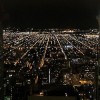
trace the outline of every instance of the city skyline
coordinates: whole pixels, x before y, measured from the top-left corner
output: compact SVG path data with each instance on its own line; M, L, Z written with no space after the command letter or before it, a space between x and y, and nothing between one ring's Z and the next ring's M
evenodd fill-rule
M0 3L0 23L1 29L0 27L1 33L1 58L0 56L1 62L0 76L1 78L0 89L1 99L18 100L29 100L29 98L36 96L54 96L73 97L79 100L99 100L100 92L99 94L100 88L100 78L99 71L100 73L99 64L99 60L100 56L99 53L100 47L99 49L100 27L100 5L99 0L2 0Z
M4 68L4 97L6 98L8 97L12 100L27 100L28 95L29 96L64 96L68 97L72 96L77 98L77 100L81 100L85 98L91 100L96 99L96 71L98 52L97 46L99 38L98 30L93 29L95 30L82 31L78 30L61 30L63 31L55 30L40 31L28 32L30 31L24 32L12 32L8 30L4 30L3 33L3 46Z

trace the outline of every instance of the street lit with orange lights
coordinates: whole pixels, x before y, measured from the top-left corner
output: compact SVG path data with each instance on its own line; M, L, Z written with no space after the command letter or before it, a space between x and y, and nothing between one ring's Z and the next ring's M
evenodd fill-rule
M39 32L41 31L33 32L15 32L17 33L11 32L5 32L3 35L3 43L4 41L3 50L4 56L5 82L5 94L6 96L10 96L14 99L17 94L20 99L25 100L23 95L30 96L30 95L55 96L75 96L81 100L94 100L95 98L96 90L95 81L96 74L95 72L97 64L98 45L98 32L90 33L85 33L87 32L81 33L75 32L75 30L68 30L58 31L52 30L54 31L45 31ZM53 91L57 91L56 86L59 91L58 94ZM72 92L71 94L69 90L73 91ZM66 89L67 90L63 90L65 87ZM57 87L62 87L62 89Z

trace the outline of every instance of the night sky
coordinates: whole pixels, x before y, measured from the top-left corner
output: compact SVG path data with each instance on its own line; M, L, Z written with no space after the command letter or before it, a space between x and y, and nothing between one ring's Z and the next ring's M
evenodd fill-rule
M6 17L7 16L3 22L4 27L10 26L15 27L25 28L29 27L38 28L76 28L85 29L94 28L98 28L98 24L96 18L97 14L98 15L100 7L100 0L3 0L2 5L3 5L3 9L5 13Z

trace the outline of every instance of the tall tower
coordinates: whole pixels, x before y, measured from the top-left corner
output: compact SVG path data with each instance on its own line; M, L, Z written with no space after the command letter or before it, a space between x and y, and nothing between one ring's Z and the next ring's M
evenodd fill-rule
M96 81L97 85L96 83L97 90L96 94L97 92L97 100L100 100L100 16L99 14L96 18L98 22L99 28L98 26L99 30L99 34L98 47L98 60L97 73L96 71L97 75L96 77L97 77Z
M3 3L3 1L1 0L0 3L0 15L1 13L0 18L0 100L4 100L4 67L3 64L4 66L3 57L3 31L2 24L5 19L6 19L4 6Z

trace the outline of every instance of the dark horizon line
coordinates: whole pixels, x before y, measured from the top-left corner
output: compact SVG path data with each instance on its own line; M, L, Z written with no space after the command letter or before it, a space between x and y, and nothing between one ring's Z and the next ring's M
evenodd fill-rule
M9 27L4 27L1 29L5 30L6 29L11 30L15 30L15 32L18 28L19 31L25 31L29 30L30 32L31 29L36 30L43 30L47 29L45 30L53 29L64 30L69 29L73 30L73 29L86 30L94 29L98 29L98 27L91 27L85 28L71 27L44 27L46 28L42 27L20 27L16 26L18 27L14 26L13 27L11 26L7 26Z

